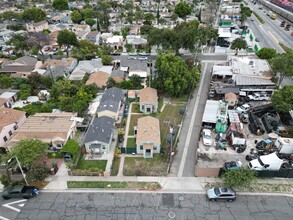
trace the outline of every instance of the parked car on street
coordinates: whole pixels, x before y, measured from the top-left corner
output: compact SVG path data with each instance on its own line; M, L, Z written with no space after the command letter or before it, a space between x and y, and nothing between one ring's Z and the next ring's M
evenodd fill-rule
M139 60L144 61L145 61L149 58L145 57L139 57Z
M225 201L232 202L232 201L236 200L236 191L235 193L234 189L230 188L219 187L217 188L212 188L207 190L207 196L210 201Z
M203 129L202 134L203 144L207 146L211 146L212 144L211 131L208 129Z
M28 199L32 197L37 196L39 192L37 188L34 186L30 186L17 185L6 188L1 194L4 199L17 198L21 198Z
M131 60L137 60L137 57L133 56L129 56L128 59Z

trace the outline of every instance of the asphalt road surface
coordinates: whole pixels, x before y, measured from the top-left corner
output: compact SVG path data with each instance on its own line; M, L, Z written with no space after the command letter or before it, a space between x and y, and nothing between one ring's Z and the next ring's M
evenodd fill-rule
M278 52L280 52L280 48L275 45L280 42L284 44L288 47L292 49L293 49L293 37L290 35L292 30L290 31L286 31L285 32L284 27L280 27L281 22L284 20L278 14L276 20L273 20L263 12L265 11L269 11L269 9L265 8L262 10L259 9L259 5L257 4L255 5L250 2L248 2L250 7L255 11L262 17L265 22L265 24L260 24L256 18L255 18L254 22L258 30L256 30L256 37L260 38L260 43L264 43L266 48L267 46L275 48ZM248 22L250 26L252 23L248 17ZM255 31L255 28L253 28L253 31ZM268 45L266 44L269 43Z
M1 213L2 219L24 219L29 220L34 219L43 220L50 219L54 220L61 219L67 219L74 220L78 219L119 220L135 220L152 219L156 220L175 219L183 220L187 219L191 220L200 219L219 219L228 220L232 219L243 220L286 220L293 219L293 197L253 196L245 196L239 195L236 201L231 203L225 202L208 202L205 195L185 194L138 193L72 193L68 192L66 193L41 193L37 198L33 198L25 202L24 206L16 216L6 215L7 207L5 211L3 204L3 200L0 200L1 206Z

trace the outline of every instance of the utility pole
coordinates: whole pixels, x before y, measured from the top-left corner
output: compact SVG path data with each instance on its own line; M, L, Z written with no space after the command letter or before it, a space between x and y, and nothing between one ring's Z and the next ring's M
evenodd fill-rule
M19 167L22 174L23 178L25 181L26 185L29 185L26 179L25 175L21 166L20 161L19 161L17 156L14 156L8 160L8 164L13 158L15 158Z
M173 143L173 125L170 125L170 131L171 139L170 152L169 161L167 173L170 173L172 161L172 157Z

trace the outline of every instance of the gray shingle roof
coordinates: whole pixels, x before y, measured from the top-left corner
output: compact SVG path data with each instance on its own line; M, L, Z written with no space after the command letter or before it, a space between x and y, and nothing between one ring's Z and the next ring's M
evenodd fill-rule
M100 103L98 108L97 111L97 112L101 112L107 110L113 112L117 112L119 108L119 101L107 100L105 101Z
M147 71L147 61L133 60L121 60L121 62L120 66L123 67L129 67L129 71L138 70L142 70Z
M124 94L123 95L123 90L115 87L111 87L113 88L106 89L102 97L101 102L101 103L106 101L109 100L115 101L119 103L119 102L122 98Z
M109 143L111 137L112 131L115 128L114 123L114 119L106 116L102 116L104 117L95 118L93 121L92 125L90 125L84 141L84 143L93 142L91 141L96 141L104 143Z

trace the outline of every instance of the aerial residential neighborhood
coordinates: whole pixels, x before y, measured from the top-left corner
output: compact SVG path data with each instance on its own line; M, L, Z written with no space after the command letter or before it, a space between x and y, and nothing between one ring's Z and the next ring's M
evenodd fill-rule
M293 70L293 4L292 0L80 0L1 0L0 8L0 219L128 219L293 219L292 205L293 181Z

